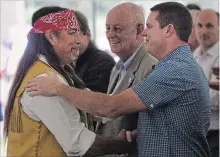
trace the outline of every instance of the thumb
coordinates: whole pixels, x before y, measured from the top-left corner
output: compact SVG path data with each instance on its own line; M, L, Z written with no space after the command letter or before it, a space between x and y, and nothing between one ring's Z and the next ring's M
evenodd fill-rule
M126 135L128 142L132 142L132 135L131 131L126 131Z

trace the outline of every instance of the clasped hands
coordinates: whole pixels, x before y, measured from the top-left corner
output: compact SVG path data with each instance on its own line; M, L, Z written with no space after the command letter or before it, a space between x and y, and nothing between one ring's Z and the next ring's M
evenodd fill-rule
M135 142L136 140L137 130L129 131L124 130L126 129L122 129L118 135L117 134L118 139L123 140L127 140L129 142ZM129 156L129 154L118 154L117 157L125 157ZM135 147L136 149L136 144Z

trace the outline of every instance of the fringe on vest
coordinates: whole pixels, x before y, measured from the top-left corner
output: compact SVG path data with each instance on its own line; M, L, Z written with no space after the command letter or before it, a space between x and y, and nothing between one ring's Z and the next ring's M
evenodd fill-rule
M11 113L11 117L9 123L9 127L10 125L9 129L13 132L21 133L23 132L23 128L21 115L22 109L21 104L18 102L20 99L21 98L16 96L15 100L16 102L14 103L19 103L18 105L14 105L13 108L12 112Z

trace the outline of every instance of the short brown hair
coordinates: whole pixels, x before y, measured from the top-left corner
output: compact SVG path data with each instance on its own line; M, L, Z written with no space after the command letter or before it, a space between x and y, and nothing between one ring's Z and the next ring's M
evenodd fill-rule
M164 2L166 3L161 3L156 5L149 10L154 11L158 11L159 13L156 19L157 19L159 23L161 28L163 28L169 24L172 24L174 27L176 31L177 36L181 39L180 40L187 42L192 30L192 20L191 15L188 10L185 6L179 3L175 2Z

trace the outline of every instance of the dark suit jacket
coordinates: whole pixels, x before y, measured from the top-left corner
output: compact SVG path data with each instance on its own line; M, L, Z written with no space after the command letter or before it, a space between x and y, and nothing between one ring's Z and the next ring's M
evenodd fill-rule
M106 93L108 87L110 74L113 67L114 67L115 63L114 59L107 53L98 49L93 45L91 41L90 41L87 48L83 54L79 56L79 57L76 63L76 67L75 69L76 73L85 83L87 88L88 88L93 91L96 91Z

